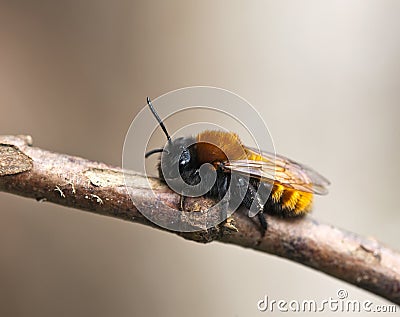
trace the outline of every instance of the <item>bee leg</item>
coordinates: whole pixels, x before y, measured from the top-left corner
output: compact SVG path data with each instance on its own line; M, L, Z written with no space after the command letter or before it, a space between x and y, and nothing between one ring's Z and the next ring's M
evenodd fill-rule
M184 205L185 199L186 197L182 195L180 195L179 205L179 209L180 211L184 211Z
M263 229L262 236L263 234L263 238L264 237L267 230L268 225L264 214L263 211L260 211L257 215L261 225Z
M229 200L227 198L223 198L225 199L220 200L220 206L219 211L220 209L220 214L221 224L225 223L226 222L228 218L229 204Z
M223 174L223 176L219 178L217 178L217 192L218 200L220 204L220 216L223 223L227 220L229 211L229 203L231 195L230 191L228 190L229 188L229 182L227 177Z
M267 229L267 222L265 216L263 212L264 208L264 204L263 201L260 196L257 192L256 188L251 184L249 184L248 187L246 194L243 201L244 206L249 209L251 208L255 209L256 212L257 210L257 215L260 222L261 228L262 237L264 237ZM251 205L256 204L253 206Z

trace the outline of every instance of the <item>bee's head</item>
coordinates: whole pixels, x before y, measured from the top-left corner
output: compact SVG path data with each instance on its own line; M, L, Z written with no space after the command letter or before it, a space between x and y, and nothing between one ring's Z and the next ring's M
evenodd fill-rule
M184 173L193 169L196 165L195 145L195 141L192 137L186 138L179 138L172 140L167 131L162 121L155 110L149 98L146 99L149 107L166 136L168 141L164 148L154 149L145 154L146 158L155 153L162 153L162 167L160 163L160 177L170 179L177 178Z
M191 145L195 142L193 138L178 138L166 144L162 152L160 167L160 176L163 178L168 178L170 179L177 178L181 175L185 179L185 173L190 172L195 168L196 164L196 157L194 151L194 146Z

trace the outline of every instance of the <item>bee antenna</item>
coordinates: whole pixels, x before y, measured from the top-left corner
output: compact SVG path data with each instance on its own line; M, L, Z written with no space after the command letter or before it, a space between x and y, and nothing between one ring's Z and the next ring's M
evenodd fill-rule
M158 114L154 108L151 101L149 97L147 97L147 103L151 111L155 117L159 124L166 136L168 141L171 141L171 139L164 124L160 118ZM158 152L160 152L163 150L161 149L162 150ZM156 153L155 151L154 153ZM153 154L152 152L151 154Z
M145 154L145 158L147 158L152 155L156 153L159 153L165 151L164 149L160 148L158 149L154 149L149 151Z

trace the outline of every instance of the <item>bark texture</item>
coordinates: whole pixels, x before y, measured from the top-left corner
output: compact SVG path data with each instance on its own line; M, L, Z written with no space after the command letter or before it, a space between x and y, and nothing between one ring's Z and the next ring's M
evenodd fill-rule
M179 196L155 179L149 180L155 196L151 194L146 177L135 172L123 171L119 168L77 157L52 152L34 147L30 136L0 136L0 191L33 198L39 201L49 201L54 203L121 219L165 230L157 226L144 217L133 204L128 192L135 197L136 205L150 212L164 224L171 220L171 211L161 207L160 201L178 210ZM256 220L248 217L243 212L237 211L225 223L207 230L201 230L196 232L176 233L188 239L204 243L214 241L233 244L286 258L305 265L370 291L400 305L400 254L372 238L366 238L330 225L319 223L309 217L298 219L283 219L267 216L269 226L267 233L263 238ZM185 209L191 211L207 210L214 202L204 198L188 198L185 203ZM202 223L207 220L202 218L203 212L181 213L181 221L191 226L195 225L202 229Z

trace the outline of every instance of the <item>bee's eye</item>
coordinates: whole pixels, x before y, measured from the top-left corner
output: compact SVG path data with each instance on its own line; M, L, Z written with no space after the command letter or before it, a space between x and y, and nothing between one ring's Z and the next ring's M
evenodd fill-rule
M190 158L190 154L188 150L186 148L182 153L179 160L179 165L182 166L187 164L188 162L189 164Z

